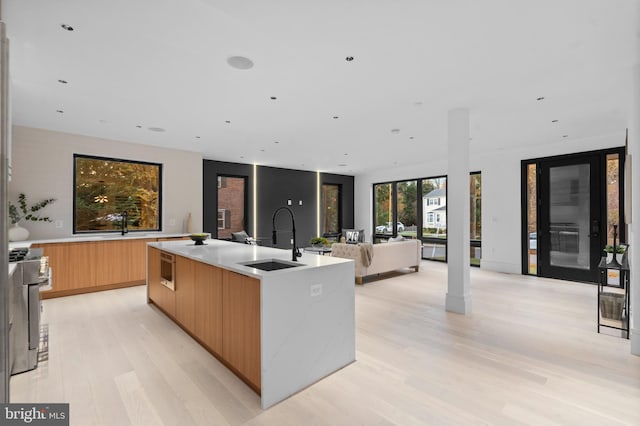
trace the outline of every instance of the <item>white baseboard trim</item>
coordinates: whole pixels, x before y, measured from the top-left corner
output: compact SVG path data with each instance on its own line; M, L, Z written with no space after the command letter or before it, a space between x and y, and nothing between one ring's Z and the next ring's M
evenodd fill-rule
M514 274L522 274L521 265L507 262L487 260L481 259L480 267L484 270L488 270L498 272Z
M445 311L452 312L460 314L470 314L472 305L471 300L471 295L458 296L447 293L445 303Z
M630 330L631 350L631 354L635 355L640 356L640 329L635 328L631 328Z

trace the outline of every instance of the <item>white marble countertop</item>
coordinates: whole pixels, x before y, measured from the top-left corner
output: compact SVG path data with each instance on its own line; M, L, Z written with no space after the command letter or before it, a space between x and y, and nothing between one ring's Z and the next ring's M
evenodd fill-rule
M272 271L264 271L248 266L242 265L242 263L262 260L267 261L275 259L293 264L291 249L282 249L224 241L213 239L205 240L205 245L196 246L192 241L175 241L148 243L149 246L155 247L164 251L236 272L257 278L270 277L278 275L290 274L295 271L307 270L333 264L353 262L352 260L319 255L310 253L303 253L296 263L300 266Z
M80 234L71 236L51 239L33 240L13 242L9 242L9 248L29 247L32 244L61 243L74 242L101 241L123 240L138 239L169 238L189 236L191 234L185 233L179 233L171 234L159 232L129 232L123 236L119 233Z

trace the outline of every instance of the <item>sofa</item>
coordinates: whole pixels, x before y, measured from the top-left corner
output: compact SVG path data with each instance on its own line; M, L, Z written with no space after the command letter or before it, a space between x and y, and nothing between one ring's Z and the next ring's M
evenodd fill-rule
M355 261L355 276L357 284L362 284L365 277L392 271L403 268L412 268L417 272L419 268L421 257L421 241L414 239L409 240L398 241L376 244L372 245L367 243L352 244L338 243L333 243L331 256L336 257L351 259Z

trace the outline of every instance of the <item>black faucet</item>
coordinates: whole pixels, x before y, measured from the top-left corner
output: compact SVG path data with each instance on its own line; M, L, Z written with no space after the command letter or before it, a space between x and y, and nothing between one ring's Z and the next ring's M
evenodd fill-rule
M121 234L124 236L127 232L128 234L128 213L127 211L123 211L121 214Z
M282 206L274 211L272 218L272 241L274 245L277 243L277 234L275 222L277 215L280 211L285 210L289 212L291 218L292 224L292 234L293 238L292 255L292 261L297 261L297 257L300 257L301 255L296 245L296 241L295 218L293 212L287 207Z

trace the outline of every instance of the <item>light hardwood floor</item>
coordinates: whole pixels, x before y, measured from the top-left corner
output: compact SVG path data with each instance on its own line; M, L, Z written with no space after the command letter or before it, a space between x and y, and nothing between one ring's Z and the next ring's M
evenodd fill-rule
M446 264L423 261L419 272L402 274L356 287L357 361L267 411L260 410L258 396L155 308L145 303L145 287L136 287L44 301L45 321L49 326L49 360L41 363L37 370L11 377L11 402L70 402L71 425L359 425L453 425L476 424L640 425L640 357L630 356L628 340L596 333L596 287L590 285L494 273L471 269L473 314L464 316L445 312Z

